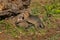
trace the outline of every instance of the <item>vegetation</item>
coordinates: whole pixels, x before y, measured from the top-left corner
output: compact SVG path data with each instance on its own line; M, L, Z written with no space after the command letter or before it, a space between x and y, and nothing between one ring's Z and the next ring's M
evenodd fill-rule
M37 16L39 16L37 15L44 17L42 18L44 23L45 27L44 29L39 29L39 32L37 32L33 26L28 29L28 31L26 31L23 27L19 27L18 29L18 27L14 27L13 25L9 23L4 20L0 21L0 26L1 24L0 28L0 32L4 31L3 30L2 28L6 27L5 28L5 30L7 34L10 34L14 37L18 37L21 32L23 34L21 35L29 36L27 35L34 34L33 38L34 36L34 40L36 39L36 33L39 34L41 34L39 35L43 37L44 36L45 38L45 34L47 37L46 33L47 34L49 29L53 29L51 30L56 29L58 30L59 29L57 29L59 24L55 21L57 20L60 20L60 0L55 0L52 4L50 1L51 4L49 6L49 3L44 5L45 6L40 6L42 5L38 2L32 2L31 5L30 10L31 8L31 14ZM46 39L46 40L58 40L60 37L60 33L55 34L49 35L51 36ZM4 26L2 26L3 23ZM54 31L58 32L56 30ZM34 1L35 1L36 0L34 0ZM50 31L50 33L51 33L51 32ZM42 39L41 38L41 40L42 40ZM60 22L60 21L59 21L59 22ZM60 30L59 30L59 31L60 31ZM44 40L45 40L45 39L44 39Z

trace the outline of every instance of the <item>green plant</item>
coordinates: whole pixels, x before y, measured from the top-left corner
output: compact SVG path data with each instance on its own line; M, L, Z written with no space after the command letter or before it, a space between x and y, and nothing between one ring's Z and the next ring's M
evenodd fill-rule
M39 7L41 7L39 3L35 2L33 2L31 10L32 15L39 15L40 13L41 8Z
M54 3L49 5L49 4L44 6L45 12L46 10L47 17L50 15L56 14L60 14L60 3L55 3L57 2Z
M60 39L60 34L55 34L57 35L54 35L48 38L50 40L58 40L59 37Z

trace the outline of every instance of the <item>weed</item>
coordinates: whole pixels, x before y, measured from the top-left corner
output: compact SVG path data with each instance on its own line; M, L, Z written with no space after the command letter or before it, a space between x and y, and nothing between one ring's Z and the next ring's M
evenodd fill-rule
M48 39L51 40L58 40L59 37L60 39L60 34L57 34L52 36Z
M32 15L39 15L40 13L40 9L41 11L40 6L40 4L36 2L35 2L30 6L32 6L31 11Z

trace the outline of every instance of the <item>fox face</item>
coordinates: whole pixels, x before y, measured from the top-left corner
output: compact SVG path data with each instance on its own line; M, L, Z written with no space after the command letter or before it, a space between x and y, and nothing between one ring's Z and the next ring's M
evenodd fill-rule
M19 14L16 18L16 22L14 23L18 24L24 21L24 19L23 14Z

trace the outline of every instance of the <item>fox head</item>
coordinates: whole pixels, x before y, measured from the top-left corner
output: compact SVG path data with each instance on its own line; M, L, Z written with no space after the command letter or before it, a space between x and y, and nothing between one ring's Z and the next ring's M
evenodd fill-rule
M16 18L16 23L20 23L23 22L24 18L23 14L19 14Z

